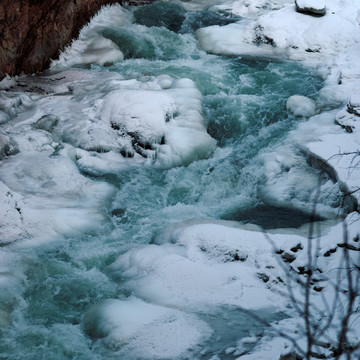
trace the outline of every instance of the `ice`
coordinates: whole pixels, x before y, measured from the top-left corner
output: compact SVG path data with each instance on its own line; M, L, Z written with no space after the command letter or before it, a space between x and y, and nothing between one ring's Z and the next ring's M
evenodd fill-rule
M202 96L190 79L174 79L168 76L150 77L147 81L123 80L116 74L108 73L106 77L89 76L88 81L70 83L74 96L67 95L46 102L42 110L46 117L55 117L59 120L52 133L58 141L67 143L78 149L77 155L79 166L88 171L101 172L107 167L109 172L120 168L125 164L146 164L161 167L170 167L184 165L209 156L214 150L216 143L207 133L202 113ZM34 127L39 127L40 119L35 122Z
M108 299L88 310L82 321L82 327L88 334L95 338L102 338L103 343L119 356L123 356L129 359L178 359L187 358L189 351L193 350L211 335L211 330L207 324L194 315L185 313L179 310L150 304L134 297L124 300Z
M303 117L309 117L314 115L316 110L316 104L313 100L308 98L304 96L297 95L293 95L287 100L286 105L287 110L291 112L296 116Z
M109 64L123 60L124 56L117 45L109 39L105 38L101 33L107 27L114 27L129 24L131 21L131 14L119 5L116 4L112 6L106 6L101 9L81 31L78 39L74 40L73 43L62 52L58 60L53 60L51 67L54 69L64 69L73 66L96 64L101 65Z
M2 134L0 132L0 159L1 161L4 157L12 155L17 153L18 151L18 147L16 143L12 138L7 136L8 135Z
M0 124L6 123L13 118L19 113L32 106L34 104L31 100L28 95L20 93L14 92L6 92L0 91Z
M7 243L17 242L24 245L36 245L60 239L67 236L95 231L106 218L105 214L100 210L99 206L107 201L111 195L113 190L112 186L106 183L92 181L82 176L73 161L68 156L60 155L51 158L48 154L35 151L20 153L12 157L10 161L3 161L0 171L0 193L2 206L0 210L1 215L0 220L0 238Z

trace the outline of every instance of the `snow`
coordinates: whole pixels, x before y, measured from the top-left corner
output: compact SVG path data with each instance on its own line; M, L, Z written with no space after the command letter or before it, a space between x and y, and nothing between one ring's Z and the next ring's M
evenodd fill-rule
M316 104L313 100L303 96L297 95L293 95L287 100L286 105L287 110L291 112L295 115L301 117L309 117L315 114L316 108Z
M297 5L301 8L304 9L310 9L321 10L325 8L326 6L326 1L324 0L296 0Z
M216 26L199 29L197 34L200 44L206 51L219 54L232 55L243 55L277 57L286 57L293 60L300 60L318 64L324 60L324 56L331 57L356 44L359 31L355 12L347 9L356 8L355 1L349 0L349 7L340 7L335 0L328 2L328 14L320 18L308 16L295 12L295 5L287 5L276 11L270 11L256 18L220 27Z
M296 279L288 276L290 269L299 269L308 265L308 245L316 240L316 246L312 244L312 253L317 255L316 266L318 270L314 274L314 284L311 288L311 297L315 312L326 311L326 305L320 292L313 291L313 287L322 287L322 294L329 299L333 297L334 288L330 280L338 276L336 272L342 258L342 252L339 245L344 238L344 228L342 222L319 233L315 231L313 239L310 243L308 237L289 230L278 231L270 233L266 236L255 228L250 230L235 223L210 221L193 222L171 225L156 234L151 244L134 248L122 255L109 267L109 271L126 289L137 297L151 304L193 314L209 313L216 314L222 309L228 309L230 318L237 317L230 309L242 309L248 311L255 311L265 319L282 311L287 314L284 320L271 322L272 330L259 337L241 337L235 345L226 348L225 354L231 353L235 356L246 353L245 359L269 359L269 351L275 359L293 351L291 343L280 337L274 337L274 333L287 331L289 335L299 329L303 320L289 306L289 299L285 284L292 282L292 290L296 299L300 302L303 297L303 288L296 283ZM359 233L358 222L359 214L353 213L346 218L349 243L354 244ZM299 346L306 342L304 337L297 335ZM356 261L357 252L352 252L351 257ZM113 328L113 319L105 323ZM355 337L360 335L354 327ZM334 330L338 320L335 316ZM302 280L302 275L293 274ZM287 259L291 259L291 264L286 263ZM328 335L335 336L331 330Z
M207 324L196 316L184 313L180 310L163 307L147 303L135 297L131 297L125 300L108 299L90 308L83 318L82 324L83 330L95 338L101 338L104 344L120 356L122 355L129 359L177 359L186 357L187 351L192 350L211 335L211 330Z
M267 269L278 267L273 255L273 249L261 232L248 231L222 224L206 223L166 229L164 233L159 233L154 240L155 244L135 248L122 255L110 266L110 270L116 275L126 280L126 286L139 297L156 304L184 309L213 311L222 306L237 306L249 310L264 310L276 313L283 304L282 299L268 289L263 280L259 279L259 274L263 273L271 275ZM285 242L295 244L300 241L297 236L279 235L279 243ZM167 243L166 239L171 239L172 244Z

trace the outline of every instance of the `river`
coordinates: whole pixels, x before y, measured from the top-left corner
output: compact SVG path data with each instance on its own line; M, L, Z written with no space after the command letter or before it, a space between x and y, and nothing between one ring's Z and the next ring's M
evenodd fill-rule
M183 311L182 305L167 307L173 312L169 315L145 306L155 306L139 295L120 277L113 274L112 264L122 254L153 242L158 234L172 224L205 221L211 223L222 220L256 224L265 229L296 228L310 221L309 215L319 185L324 192L319 201L325 210L318 218L329 218L339 210L341 191L328 175L309 166L305 154L288 139L289 132L306 119L286 111L286 100L293 95L301 95L316 100L323 81L312 68L281 58L262 58L212 55L201 49L196 34L198 28L232 23L241 19L201 3L169 1L138 8L108 7L83 31L81 37L43 74L20 78L17 85L8 91L6 108L0 130L13 141L10 153L1 161L0 170L3 198L7 205L1 252L3 281L1 300L0 359L175 359L179 358L234 359L238 357L231 348L242 338L248 339L244 354L265 329L253 317L235 311L232 305L214 305L211 309L192 307L179 317L177 311ZM145 328L142 340L125 340L102 342L103 335L82 324L83 315L95 304L107 303L108 299L129 299L129 310L120 308L124 317L131 313L144 318L158 311L157 325L149 329L166 342L166 336L191 337L184 350L173 352L159 346L153 353ZM280 189L270 186L267 162L276 156L289 158L289 167L284 166ZM168 319L171 314L180 327L173 330ZM161 315L165 319L163 326L169 334L161 333ZM272 314L278 320L282 314ZM143 353L137 350L145 345Z

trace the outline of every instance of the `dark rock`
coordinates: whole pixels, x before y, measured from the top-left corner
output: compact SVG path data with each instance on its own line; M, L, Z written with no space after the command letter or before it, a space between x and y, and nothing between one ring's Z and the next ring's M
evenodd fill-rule
M316 16L323 16L326 14L326 10L325 1L321 2L322 1L317 1L313 0L311 3L309 0L295 0L296 11L307 15Z
M105 4L122 3L123 0L50 0L46 1L34 0L0 0L0 81L6 74L13 75L24 73L32 73L43 70L49 65L51 59L57 58L59 52L75 38L77 37L80 30L99 9ZM132 0L130 4L146 4L152 1Z
M34 128L43 130L48 132L52 132L54 128L55 128L59 121L59 118L54 115L48 114L50 115L45 115L43 116L38 120L33 125Z
M354 115L358 117L360 117L360 96L356 95L351 97L347 105L347 112Z
M13 155L14 155L19 152L17 143L11 138L5 135L0 133L0 160L8 156Z
M282 259L286 262L290 263L294 261L296 258L295 256L286 252L285 251L282 255Z
M269 277L269 276L263 273L258 273L257 275L259 279L263 281L264 283L268 282L270 278Z
M298 243L298 244L290 249L292 252L297 252L298 250L302 250L303 248L302 244L300 243Z

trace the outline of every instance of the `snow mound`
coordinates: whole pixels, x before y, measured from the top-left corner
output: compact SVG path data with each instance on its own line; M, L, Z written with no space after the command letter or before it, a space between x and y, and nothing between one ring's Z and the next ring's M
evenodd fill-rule
M104 344L119 355L129 359L179 359L188 358L189 352L211 335L211 331L208 325L193 315L187 314L175 309L167 308L147 303L134 297L124 300L109 299L89 309L82 319L82 327L86 333L95 338L102 338Z
M296 116L303 117L309 117L314 115L316 110L316 105L315 101L304 96L297 95L293 95L287 100L286 105L287 110L291 112Z
M273 249L262 233L249 231L223 225L208 223L170 227L157 235L154 240L155 244L135 248L120 256L109 268L113 274L125 280L125 286L137 296L153 303L165 306L201 311L208 310L215 310L222 306L237 306L249 310L270 310L275 313L282 301L278 296L269 290L265 284L273 278L270 270L279 267L273 255ZM280 241L286 240L289 244L289 237L283 237Z

